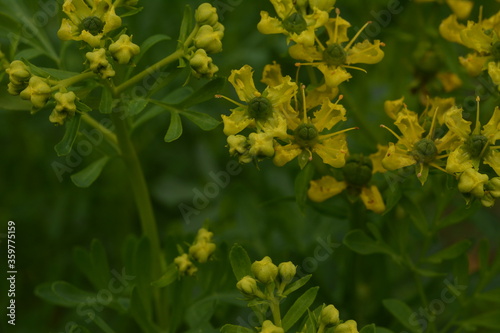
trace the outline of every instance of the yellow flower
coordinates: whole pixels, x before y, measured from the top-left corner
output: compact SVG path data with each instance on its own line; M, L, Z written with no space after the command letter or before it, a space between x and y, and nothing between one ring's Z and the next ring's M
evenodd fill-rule
M129 63L131 58L136 55L140 54L140 47L132 42L132 37L125 34L122 34L117 41L113 43L109 46L109 50L114 59L120 64L124 65Z
M63 125L65 121L68 117L73 117L77 109L75 102L77 98L74 92L70 91L71 92L58 92L54 94L54 98L57 104L49 117L50 122L55 123L53 124Z
M262 325L262 330L259 332L262 333L284 333L284 332L283 328L276 326L269 320L265 320Z
M439 112L434 112L432 123L427 136L423 137L425 130L419 122L418 115L407 108L399 112L395 124L403 135L401 137L391 130L398 140L396 144L390 143L385 156L382 161L382 166L388 170L393 170L417 164L416 173L419 180L423 185L427 178L430 165L444 171L438 163L439 159L443 157L438 155L446 149L453 145L458 139L453 132L444 140L433 140L436 118ZM385 125L380 125L387 129Z
M45 79L37 76L31 76L28 84L26 88L20 92L20 97L26 100L30 100L33 106L31 112L34 113L45 106L47 102L50 98L52 94L51 88Z
M284 117L285 109L289 104L297 89L297 85L293 82L289 76L285 77L283 83L275 86L267 86L261 94L254 85L253 76L253 71L250 66L246 65L239 70L233 70L228 80L233 85L240 100L245 101L246 105L232 101L239 106L231 111L231 116L222 115L224 126L224 133L228 136L236 134L248 127L255 128L259 131L266 132L274 137L283 138L287 138L287 125Z
M112 67L108 60L106 55L106 51L103 47L95 50L91 52L86 52L86 57L89 63L89 68L94 72L99 74L102 78L106 79L114 76L115 72Z
M63 17L60 29L57 34L60 39L65 41L70 40L80 40L88 43L91 47L96 48L100 46L102 38L109 32L118 28L121 26L121 18L116 15L114 6L110 0L95 0L91 1L77 0L65 0L63 7L63 12L67 15L69 19Z
M388 100L384 102L384 110L387 115L394 120L396 120L399 112L404 109L405 106L404 101L404 97L399 98L401 99L393 100Z
M377 187L373 185L369 185L373 172L374 174L373 160L377 158L377 154L373 154L368 158L356 155L349 157L342 171L345 180L339 181L331 176L324 176L318 180L314 180L310 182L310 187L308 191L308 197L315 202L322 202L346 190L349 197L353 201L360 197L366 208L380 214L385 210L385 205L380 192Z
M310 65L315 67L324 74L325 84L329 87L336 87L352 77L344 68L349 68L360 69L349 65L358 63L373 64L380 62L384 58L384 53L380 47L385 45L378 40L376 40L372 43L367 40L354 44L356 40L368 23L361 29L357 33L350 41L347 35L347 29L351 26L349 22L340 17L338 10L337 17L329 19L325 27L329 37L326 46L319 42L314 45L296 44L290 47L289 52L292 57L299 60L304 60L309 63L299 63L296 65ZM349 42L345 46L341 45L345 42Z
M500 61L496 62L490 62L488 65L488 73L492 80L495 85L497 85L498 90L500 91Z
M357 323L353 320L347 320L346 322L342 323L335 327L333 333L358 333L357 327Z
M314 5L312 13L307 14L306 6L295 5L293 0L271 0L271 1L279 18L271 17L267 11L261 11L261 19L256 28L263 34L286 34L288 42L292 40L297 43L307 45L313 45L315 41L315 30L324 25L327 21L329 16L328 11L322 10ZM331 6L324 6L328 9L331 10Z
M447 4L456 16L461 19L465 19L469 16L474 4L473 1L467 0L445 0ZM431 2L438 2L442 3L444 1L440 0L416 0L414 1L418 3Z
M446 167L446 171L454 173L460 173L472 168L479 171L481 161L491 166L500 177L500 154L494 145L500 137L500 108L496 107L492 116L488 123L484 125L482 131L479 119L479 105L478 107L476 125L473 131L471 129L471 122L463 120L462 115L462 110L457 108L449 111L445 116L446 120L446 124L450 131L456 134L461 140L461 144L449 154ZM479 98L477 100L479 104Z
M184 253L174 259L174 262L177 267L180 274L182 275L186 274L190 276L194 275L197 271L197 267L192 263L188 256L188 254Z
M198 230L197 236L193 244L189 249L189 255L194 259L200 263L204 263L207 262L208 258L212 255L216 248L216 244L214 244L211 240L213 233L208 231L204 228Z
M283 146L278 143L275 144L275 153L273 161L275 165L282 166L300 155L299 164L302 167L313 158L313 153L319 155L323 162L337 168L344 166L345 162L345 157L348 151L347 144L344 133L350 129L332 133L320 134L329 129L341 121L345 121L346 109L337 102L333 103L325 99L320 109L314 112L314 117L311 119L306 116L306 108L304 104L304 117L301 122L298 118L296 122L289 122L289 129L294 131L293 135L289 135L287 140L289 143Z

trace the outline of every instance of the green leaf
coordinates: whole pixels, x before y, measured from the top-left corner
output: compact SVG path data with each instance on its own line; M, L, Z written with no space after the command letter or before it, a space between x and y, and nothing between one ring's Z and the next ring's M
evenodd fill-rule
M229 253L229 257L233 272L235 276L237 281L241 280L244 276L252 276L251 267L251 261L246 251L242 246L238 244L234 244Z
M409 216L411 220L417 228L423 235L427 235L429 229L428 220L420 206L414 203L409 199L401 200L402 206Z
M148 51L151 48L155 45L163 41L167 41L172 39L168 36L163 34L157 34L147 38L140 46L140 54L136 55L134 59L134 63L137 64Z
M113 110L113 99L111 91L105 87L103 87L99 108L100 113L105 114L111 114Z
M343 243L349 248L355 252L365 255L377 253L382 253L390 255L396 262L401 262L401 257L394 252L386 243L380 240L376 241L369 236L362 230L357 229L349 232L344 238Z
M307 190L308 192L310 182L314 174L314 167L312 163L308 163L299 173L296 177L294 186L296 202L302 212L304 212L307 199Z
M380 327L376 327L376 331L374 332L379 333L394 333L393 331L386 328Z
M402 191L400 186L395 186L397 187L388 187L384 192L383 198L384 196L386 203L386 209L383 213L382 215L385 215L391 211L400 201L402 197Z
M127 104L127 116L134 116L140 113L145 109L149 102L149 100L148 99L140 98L136 98L132 100Z
M455 259L467 251L470 247L472 243L468 240L463 240L450 246L449 247L431 255L426 258L425 257L425 261L438 264L445 260Z
M177 105L180 108L184 108L186 109L190 107L207 101L213 99L215 95L221 91L225 84L226 79L222 77L218 77L208 82L192 94Z
M152 286L160 288L165 287L176 281L178 277L178 271L177 267L175 263L171 263L171 264L167 266L166 271L163 276L159 279L151 283Z
M110 274L110 269L105 249L102 243L97 239L93 239L90 246L90 257L91 261L96 277L100 282L99 288L103 288L103 289L107 288L111 277Z
M375 324L371 324L363 327L359 332L360 333L377 333Z
M138 288L134 288L132 292L131 302L130 313L140 327L142 332L155 333L159 333L164 332L155 325L152 321L150 312L145 310L148 308L141 298L141 297L137 289Z
M191 32L193 28L193 12L191 6L187 5L186 4L183 14L178 41L179 41L177 49L185 48L184 47L184 43Z
M475 298L482 301L492 302L495 303L500 304L500 288L496 288L498 289L489 290L485 292L475 294L474 297Z
M178 112L172 110L171 115L171 119L169 127L164 139L165 142L171 142L177 140L182 134L183 130L182 126L182 122Z
M255 333L255 330L248 328L236 325L226 324L221 329L221 333Z
M307 283L312 276L312 274L310 274L305 276L295 281L289 285L287 287L283 293L284 296L286 296L293 292L297 290Z
M71 284L64 281L59 281L52 283L51 288L55 295L56 295L68 302L68 304L71 304L71 307L76 307L82 304L87 304L91 306L97 303L96 295L95 291L94 293L84 291Z
M109 161L109 156L105 156L97 160L92 163L84 169L75 174L71 175L71 179L74 184L78 187L82 188L86 188L93 184L94 181L98 178L102 171L104 167Z
M78 110L85 113L91 112L93 109L84 103L78 100L75 100L75 104Z
M494 310L465 320L460 322L461 327L467 327L469 326L486 328L496 330L500 330L500 310Z
M136 7L138 8L134 8L122 14L120 14L120 18L121 16L122 18L135 15L139 13L143 10L144 7Z
M55 150L58 156L64 156L68 155L71 151L79 129L81 117L81 113L76 113L70 120L66 122L65 127L66 125L66 131L62 140L55 146Z
M35 58L40 56L44 54L41 50L33 48L29 48L21 51L18 53L17 53L16 57L27 60Z
M215 307L216 301L210 298L205 298L195 303L188 307L185 314L185 322L187 322L190 328L194 329L202 327L208 323L209 323L215 311Z
M285 332L292 328L293 325L297 322L313 303L316 297L319 287L313 287L308 289L304 294L300 296L290 308L286 314L283 318L282 322L282 326Z
M36 296L51 304L66 307L73 307L75 303L62 297L54 292L52 288L52 282L51 282L41 284L36 287L34 292Z
M471 216L477 212L480 206L472 206L464 205L455 209L449 214L445 218L441 218L437 221L437 225L438 229L441 229L461 222L467 219Z
M409 306L405 303L397 299L386 299L381 302L386 308L401 324L412 332L416 333L420 333L420 329L414 326L410 325L410 319L414 313Z
M186 117L200 128L205 131L209 131L212 130L218 126L221 122L208 115L204 113L185 110L187 111L182 112L182 115Z

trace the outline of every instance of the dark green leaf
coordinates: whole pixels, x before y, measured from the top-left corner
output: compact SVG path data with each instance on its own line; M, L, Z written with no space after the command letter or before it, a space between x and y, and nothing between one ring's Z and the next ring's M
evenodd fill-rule
M212 99L213 99L215 95L221 91L225 84L226 79L222 77L218 77L208 82L184 100L178 104L179 109L180 108L188 109L190 107Z
M486 328L498 331L500 328L500 310L495 310L490 312L484 313L474 317L465 320L460 322L461 326L466 327L470 326Z
M136 65L141 60L143 56L147 53L150 48L159 43L163 41L167 41L172 39L168 36L163 34L157 34L147 38L140 46L140 54L135 57L134 62Z
M359 332L360 333L377 333L375 324L371 324L363 327Z
M378 253L384 253L390 255L396 262L400 262L401 258L384 242L380 241L376 241L370 237L363 231L358 229L350 231L344 238L343 242L347 247L356 252L364 255Z
M500 288L495 289L491 290L490 290L480 293L475 294L474 297L482 301L493 302L499 304L500 304Z
M57 294L53 291L52 286L53 283L44 283L42 284L37 286L34 291L35 295L39 297L48 303L60 306L67 307L72 307L74 306L74 302L66 299Z
M84 291L76 287L71 284L64 281L58 281L53 283L51 287L55 294L70 303L73 308L82 304L89 304L89 306L94 305L92 304L97 303L96 294Z
M171 115L171 119L169 127L164 139L165 142L171 142L176 140L181 136L183 131L181 119L178 113L172 110Z
M44 54L44 52L40 51L42 50L31 48L20 51L21 52L17 53L16 57L23 59L23 58L27 60L35 58L40 56Z
M95 273L100 282L99 288L103 288L103 289L107 288L110 278L110 269L105 249L102 243L97 239L93 239L90 246L90 255L92 264L94 268Z
M416 327L411 325L410 322L411 317L415 314L407 304L397 299L386 299L381 302L386 308L401 324L412 332L416 333L420 333L420 329Z
M173 263L172 263L167 266L166 271L162 277L156 281L152 282L152 286L160 288L165 287L176 281L178 277L178 271L177 266Z
M312 276L311 274L304 276L301 278L295 281L289 285L287 287L283 293L284 296L286 296L293 292L297 290L307 283Z
M444 260L448 260L456 258L466 252L470 247L472 243L468 240L462 240L450 246L449 247L431 255L426 258L425 257L425 261L438 264Z
M255 333L255 330L248 328L236 325L226 324L221 329L221 333Z
M213 315L215 311L215 305L216 301L210 298L205 298L191 305L186 311L185 318L185 322L189 323L189 327L193 329L202 327L208 323Z
M307 199L307 192L309 188L310 182L314 174L314 167L312 163L308 163L299 173L296 177L294 186L295 194L296 201L301 211L304 211Z
M128 103L127 108L127 116L134 116L140 113L145 109L149 102L149 100L142 98L135 98Z
M203 130L208 131L212 130L217 127L220 123L220 121L218 121L212 117L204 113L192 111L185 111L181 114L187 118Z
M471 216L476 213L480 206L472 206L464 205L455 209L449 214L446 217L438 219L437 226L440 229L459 223L465 220Z
M427 235L429 228L428 224L428 220L420 206L414 203L409 199L405 200L400 201L403 207L409 216L411 220L417 228L423 235Z
M113 110L113 99L111 91L105 87L103 87L101 98L99 106L99 111L103 114L111 114Z
M402 198L402 193L401 188L400 186L397 186L393 187L388 187L384 192L383 198L384 196L386 203L386 209L383 213L383 215L387 214L389 212L399 203L401 198Z
M102 171L104 167L109 161L109 157L105 156L95 161L88 166L84 169L75 174L71 175L71 179L75 185L82 188L86 188L93 184L94 181L98 178Z
M319 287L313 287L308 289L304 294L300 296L290 308L286 314L283 318L282 322L282 326L285 332L292 328L292 327L302 316L309 308L315 300Z
M91 112L93 109L84 103L78 100L75 100L75 104L78 110L85 113Z
M135 287L132 292L131 302L130 313L140 327L142 332L155 333L162 333L163 331L155 325L152 321L150 312L146 310L147 308L138 291Z
M234 244L230 251L229 256L230 262L235 276L237 281L241 280L244 276L252 276L251 267L251 262L249 257L246 251L242 246L238 244Z
M79 129L81 117L81 113L75 113L74 117L67 121L65 125L66 127L66 131L62 140L55 146L55 150L58 156L66 156L71 152L73 144L76 138Z

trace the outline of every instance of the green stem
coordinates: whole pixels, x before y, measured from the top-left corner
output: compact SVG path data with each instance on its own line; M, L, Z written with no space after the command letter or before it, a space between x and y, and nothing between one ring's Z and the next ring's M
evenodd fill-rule
M93 72L84 72L86 73L79 74L64 80L59 81L56 85L52 87L51 91L57 91L61 89L59 88L65 88L84 80L96 77L96 74Z
M122 92L127 89L136 84L142 80L146 77L151 75L158 70L163 67L179 59L184 55L184 49L180 49L147 68L121 84L113 89L113 95L118 96Z
M417 272L415 272L412 268L412 272L418 291L421 301L423 308L428 308L429 304L426 294L421 281ZM430 333L435 332L433 333L437 333L435 325L434 320L429 320L429 327Z
M111 131L102 125L87 113L83 113L81 119L102 133L105 138L116 147L118 146L118 140L114 132Z
M280 310L279 305L279 301L275 298L273 298L270 303L270 306L273 317L274 324L279 327L282 327Z

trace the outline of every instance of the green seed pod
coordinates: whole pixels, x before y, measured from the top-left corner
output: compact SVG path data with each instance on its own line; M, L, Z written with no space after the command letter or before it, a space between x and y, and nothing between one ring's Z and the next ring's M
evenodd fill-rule
M87 31L94 36L95 36L103 32L104 24L101 19L95 16L91 16L83 19L81 25L82 23L82 30L86 30Z
M488 140L485 136L481 135L472 135L466 140L465 145L466 148L472 158L478 158L484 150Z
M293 33L299 34L306 30L307 28L307 23L303 16L300 13L296 12L289 16L284 20L283 21L283 26L288 32Z
M432 162L435 158L437 154L437 148L433 140L425 138L416 143L413 150L409 153L420 163L428 163Z
M340 66L345 64L346 63L347 55L346 51L344 49L341 45L336 43L329 46L323 52L323 59L328 65L335 66Z
M258 120L263 121L267 120L271 115L273 110L272 103L267 98L260 96L261 97L256 97L251 100L248 104L248 112L251 118Z
M373 167L371 160L367 157L362 155L351 155L342 170L346 182L351 185L360 186L365 186L371 180Z

